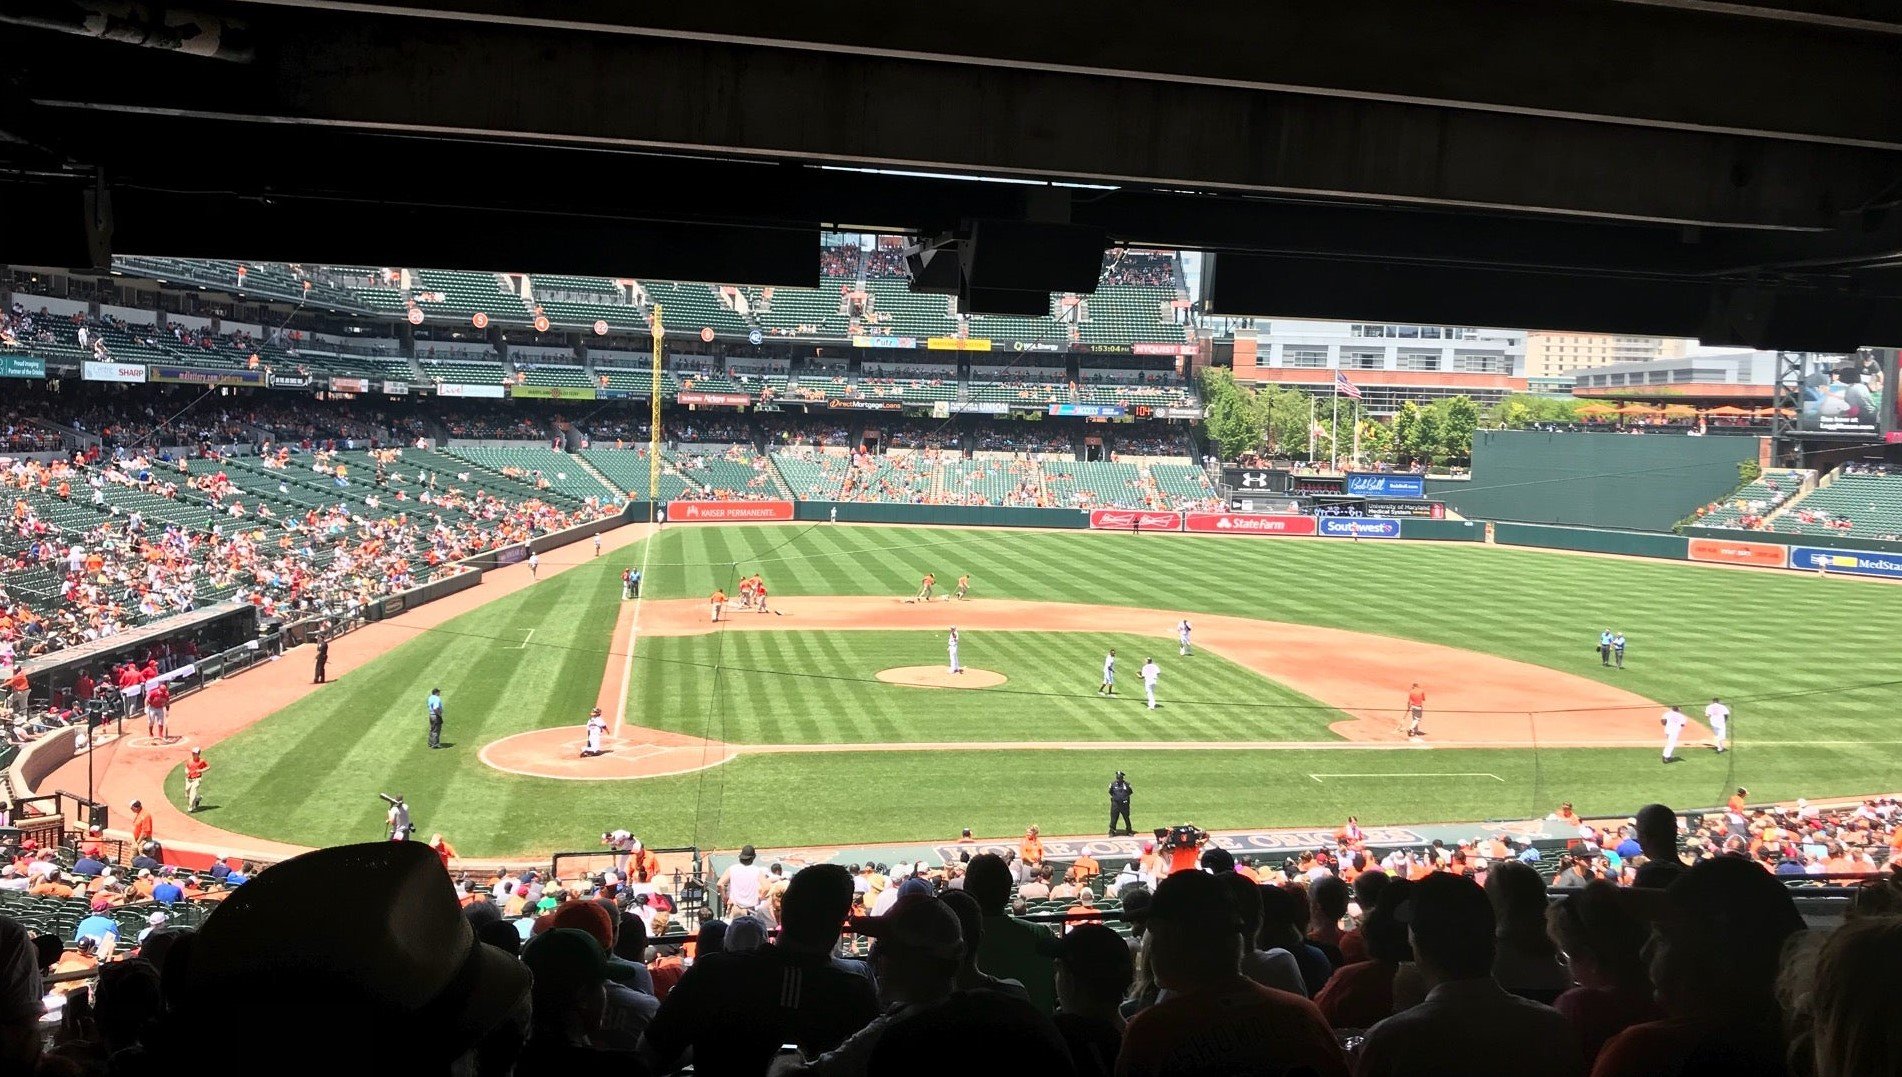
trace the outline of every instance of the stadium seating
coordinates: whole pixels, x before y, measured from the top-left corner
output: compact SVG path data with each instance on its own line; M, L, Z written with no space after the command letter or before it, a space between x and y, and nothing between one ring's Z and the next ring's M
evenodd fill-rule
M1800 492L1806 476L1813 477L1813 473L1791 470L1772 470L1745 484L1726 498L1719 506L1696 517L1694 524L1703 527L1751 529L1755 525L1745 519L1758 520L1778 508L1782 503Z
M414 270L411 275L412 294L426 316L466 320L481 312L496 324L528 325L532 318L530 310L520 297L508 289L497 274L430 270Z
M1902 476L1879 474L1839 474L1833 481L1797 501L1771 521L1768 529L1781 533L1809 535L1850 534L1886 541L1902 541Z
M715 495L740 498L778 498L791 497L765 459L752 446L740 445L697 444L677 450L668 455L682 476Z
M583 367L578 366L536 364L521 370L518 384L533 386L542 386L584 388L593 388L596 384Z
M1215 492L1210 485L1207 472L1201 468L1190 465L1157 463L1149 465L1147 470L1161 498L1170 505L1199 502L1214 496Z
M1094 461L1046 461L1041 464L1053 507L1093 507L1142 508L1150 505L1138 469L1131 464Z
M838 499L844 501L919 504L927 502L933 487L933 476L929 460L922 457L916 460L909 454L873 457L849 469Z
M1185 340L1184 327L1175 323L1169 313L1171 304L1180 297L1172 286L1144 285L1104 285L1084 300L1085 316L1079 326L1081 339L1084 343L1123 346L1137 343L1160 342L1179 343Z
M1043 474L1041 468L1028 462L994 459L966 460L952 457L941 460L934 490L938 500L954 504L1021 507L1036 507L1043 497Z
M785 287L748 289L746 293L751 312L762 328L770 334L786 336L838 338L848 335L848 318L842 311L841 285L829 282L816 289L789 288Z
M862 326L864 332L871 335L911 337L921 340L933 336L955 335L958 323L952 312L952 300L948 296L910 293L903 279L873 278L866 282L872 313Z
M615 499L619 492L601 481L580 464L578 458L549 448L509 447L491 447L460 445L446 448L447 455L479 465L495 473L540 487L545 481L547 488L579 498Z
M781 475L785 485L800 500L837 500L850 463L849 458L841 453L803 449L770 452L770 459Z
M624 450L592 448L579 454L632 500L640 501L649 500L650 463L645 446L634 446ZM663 501L681 499L693 487L663 455L659 499Z
M754 326L747 318L735 310L709 284L653 281L642 281L641 286L649 302L661 304L663 324L670 332L696 332L701 328L711 328L718 333L744 335Z
M433 380L453 384L489 385L504 384L510 377L506 365L498 359L482 360L471 357L438 359L419 354L418 360L427 377Z

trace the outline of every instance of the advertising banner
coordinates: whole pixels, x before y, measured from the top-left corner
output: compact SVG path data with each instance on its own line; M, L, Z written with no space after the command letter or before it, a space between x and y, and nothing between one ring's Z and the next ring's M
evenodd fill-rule
M1789 556L1789 547L1777 544L1702 538L1691 538L1688 543L1687 556L1692 561L1777 568L1787 567Z
M145 366L138 364L85 361L82 368L82 379L89 381L126 383L144 383L147 379L147 372Z
M1011 351L1023 353L1054 353L1062 350L1062 346L1054 342L1020 342L1012 342Z
M888 402L861 400L833 399L825 402L826 408L833 410L892 411L902 410L902 404L898 402Z
M1203 409L1196 407L1163 407L1154 409L1155 416L1160 418L1198 420L1203 417Z
M1185 515L1185 531L1200 533L1282 535L1314 535L1316 531L1316 519L1310 516L1277 514L1203 513L1191 512Z
M1444 502L1417 500L1367 500L1361 507L1368 516L1391 518L1445 519Z
M1262 468L1249 468L1227 467L1222 471L1221 484L1231 487L1238 493L1284 493L1289 489L1289 472Z
M912 350L917 348L917 340L913 337L885 336L868 336L863 335L852 337L853 347L868 349Z
M334 376L329 379L329 390L336 392L359 393L366 393L370 391L370 383L369 379L358 377L342 377Z
M519 398L569 400L592 400L597 398L597 390L592 387L515 385L510 392L511 396Z
M746 394L700 392L702 391L682 391L677 394L677 403L684 404L741 407L751 402L752 398Z
M1419 475L1374 473L1350 473L1346 478L1345 493L1370 497L1411 498L1422 498L1425 493L1424 477Z
M1130 346L1131 353L1138 355L1172 355L1184 354L1189 351L1188 345L1181 343L1135 343Z
M1902 578L1902 554L1894 554L1797 546L1789 548L1789 567L1793 569L1897 578Z
M1074 343L1069 346L1069 352L1076 353L1117 355L1131 355L1131 350L1127 345Z
M668 522L734 522L789 521L794 519L794 504L790 501L673 501L666 504Z
M313 379L308 374L285 374L271 373L268 377L268 383L270 388L301 389L310 388Z
M1328 516L1318 518L1318 534L1325 537L1371 539L1396 539L1400 537L1402 525L1400 520L1358 517L1342 517Z
M1091 511L1090 528L1129 531L1180 531L1183 523L1183 514L1176 512L1108 509L1097 509Z
M1245 514L1261 514L1303 516L1310 515L1308 499L1273 495L1253 494L1229 498L1230 511Z
M264 373L260 370L204 370L179 367L154 365L148 368L147 381L217 386L260 386L264 384Z
M985 338L929 337L926 342L927 350L940 350L982 352L989 352L993 350L992 340Z
M1048 414L1056 416L1105 417L1122 417L1126 412L1126 408L1120 405L1075 404L1063 403L1048 405Z
M490 385L473 385L442 383L435 387L435 395L442 397L477 398L501 399L505 396L504 388L500 384Z
M43 378L46 372L45 361L36 357L8 355L0 358L0 377L11 378Z
M390 395L410 395L410 384L404 381L386 380L383 383L383 393Z

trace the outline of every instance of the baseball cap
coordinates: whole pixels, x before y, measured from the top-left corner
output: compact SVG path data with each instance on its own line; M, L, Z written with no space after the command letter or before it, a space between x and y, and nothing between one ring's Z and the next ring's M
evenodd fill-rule
M588 935L605 951L612 946L614 925L610 916L603 906L593 901L571 901L559 905L554 911L539 917L534 929L537 935L557 930L578 930Z
M909 895L900 899L884 915L873 917L853 917L849 922L853 932L877 939L888 945L948 960L958 960L963 954L962 930L955 912L935 897Z
M739 853L739 861L743 864L750 864L755 860L757 855L755 847L750 844L743 845Z

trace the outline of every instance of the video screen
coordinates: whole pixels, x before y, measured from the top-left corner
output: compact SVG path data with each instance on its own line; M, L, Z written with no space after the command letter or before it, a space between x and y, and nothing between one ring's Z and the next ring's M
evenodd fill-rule
M1888 398L1885 369L1880 353L1871 348L1852 355L1814 354L1805 357L1800 396L1799 429L1808 432L1874 436L1881 429L1884 403Z

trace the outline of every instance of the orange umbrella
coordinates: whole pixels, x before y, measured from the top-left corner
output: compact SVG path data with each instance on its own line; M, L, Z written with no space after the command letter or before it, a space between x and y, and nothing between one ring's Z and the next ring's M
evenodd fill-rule
M1714 416L1735 417L1749 416L1755 413L1750 409L1726 405L1708 409L1705 414Z
M1617 413L1627 415L1646 415L1657 414L1660 409L1640 403L1630 403L1615 409Z
M1693 406L1681 404L1671 404L1665 406L1663 410L1666 417L1688 417L1697 415L1697 409Z
M1619 410L1611 405L1600 403L1591 403L1577 409L1577 413L1583 415L1589 414L1593 415L1615 413Z

